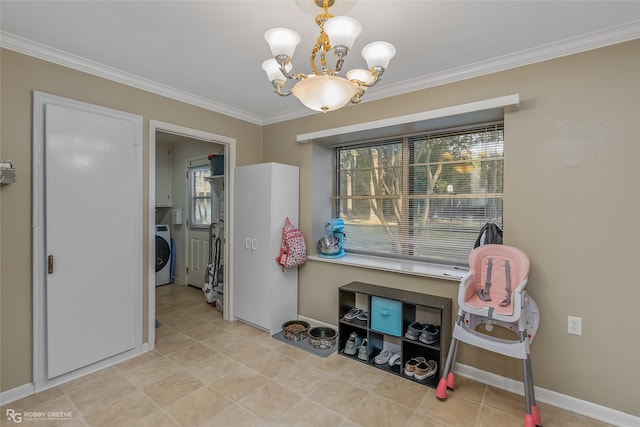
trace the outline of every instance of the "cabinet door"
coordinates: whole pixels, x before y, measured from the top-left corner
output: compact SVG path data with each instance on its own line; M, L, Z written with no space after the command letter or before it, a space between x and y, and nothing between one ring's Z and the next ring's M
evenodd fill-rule
M269 261L275 265L275 261L270 256L270 199L269 178L264 176L260 168L240 167L236 169L235 214L236 241L234 242L235 268L234 293L234 315L238 318L265 328L269 328L269 300L270 292Z
M169 207L172 205L171 188L171 160L169 147L158 145L156 149L156 181L155 186L156 202L156 206L163 207Z

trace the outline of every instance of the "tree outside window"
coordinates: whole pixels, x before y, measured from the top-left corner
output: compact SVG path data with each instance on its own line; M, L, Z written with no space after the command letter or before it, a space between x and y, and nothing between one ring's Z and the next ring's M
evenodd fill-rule
M504 143L502 122L468 128L414 135L335 148L335 180L333 200L334 215L345 220L345 247L346 251L401 258L422 260L448 264L465 264L480 229L486 222L493 221L502 227Z

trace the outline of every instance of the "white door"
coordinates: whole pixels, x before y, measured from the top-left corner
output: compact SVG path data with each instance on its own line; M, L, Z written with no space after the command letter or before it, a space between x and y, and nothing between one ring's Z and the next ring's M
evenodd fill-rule
M277 268L274 251L272 247L270 223L271 219L271 175L267 165L236 167L235 207L236 235L234 244L235 268L234 293L234 313L236 317L261 327L268 328L270 320L270 271Z
M209 244L208 229L197 228L193 228L190 226L188 230L188 284L195 287L201 288L205 285L206 274L208 266L210 245Z
M189 215L187 231L187 279L189 285L202 288L207 278L207 269L209 264L210 252L214 247L210 247L209 228L212 220L213 204L211 181L205 178L210 177L210 163L205 159L190 161L188 166L187 181L188 208Z
M45 109L45 218L46 255L50 261L46 281L46 329L47 375L50 379L134 348L136 343L138 319L136 315L140 302L137 296L141 283L136 264L142 262L137 243L140 210L136 187L136 158L140 143L139 127L141 123L129 117L125 118L69 106L46 104Z

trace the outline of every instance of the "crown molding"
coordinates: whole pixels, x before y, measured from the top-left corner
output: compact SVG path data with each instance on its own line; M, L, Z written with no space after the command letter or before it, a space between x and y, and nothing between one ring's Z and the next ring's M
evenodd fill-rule
M504 55L464 66L447 70L396 84L377 86L375 91L369 91L362 102L369 102L498 72L633 40L640 38L640 19L626 24L579 36L566 39L510 54ZM262 126L299 118L319 113L303 108L286 111L262 117L148 79L39 43L2 31L0 35L0 47L15 51L140 89L258 125Z
M90 74L182 102L258 125L263 125L262 119L255 115L225 105L209 99L183 91L143 77L117 69L101 63L76 55L3 31L0 31L0 47Z
M396 84L380 87L376 87L376 91L368 91L362 102L368 102L468 79L545 61L559 58L640 38L640 19L629 23L599 31L550 43L510 54L500 56L406 81Z

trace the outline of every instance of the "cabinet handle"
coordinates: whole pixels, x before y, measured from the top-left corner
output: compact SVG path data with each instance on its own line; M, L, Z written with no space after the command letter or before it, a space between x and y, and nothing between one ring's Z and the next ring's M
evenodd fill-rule
M247 238L245 241L245 247L246 249L250 249L250 238Z
M387 317L390 316L390 312L386 310L380 310L380 315L383 316Z
M252 239L251 242L251 249L254 250L256 249L256 239Z

